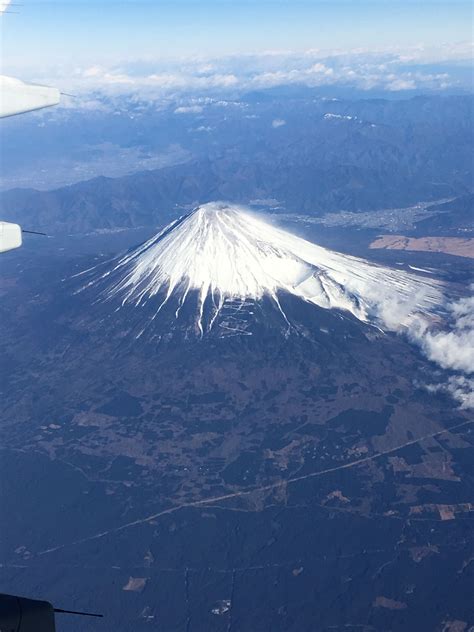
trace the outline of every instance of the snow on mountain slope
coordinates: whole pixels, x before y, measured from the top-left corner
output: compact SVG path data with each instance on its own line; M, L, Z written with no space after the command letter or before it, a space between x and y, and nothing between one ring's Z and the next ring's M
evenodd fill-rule
M197 321L198 328L203 332L203 311L206 298L211 297L214 312L210 328L227 300L271 298L282 312L279 298L284 291L322 308L348 311L361 321L374 323L383 328L397 330L436 311L443 301L441 284L431 279L372 264L362 259L335 252L316 245L274 226L242 207L220 203L211 203L200 207L188 215L176 221L132 252L121 258L97 280L107 282L105 298L120 298L122 304L142 305L152 299L158 299L156 315L172 296L178 300L176 318L190 291L195 291L199 294Z

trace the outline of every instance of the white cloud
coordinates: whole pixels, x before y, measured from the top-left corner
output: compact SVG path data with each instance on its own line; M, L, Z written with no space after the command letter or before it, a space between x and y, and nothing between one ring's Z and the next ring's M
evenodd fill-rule
M443 43L438 47L426 47L422 45L415 46L398 53L398 60L403 63L424 63L451 62L462 61L472 59L474 51L474 42L470 41L463 41L465 42Z
M449 393L460 402L462 408L474 408L474 378L470 376L474 375L474 296L462 298L447 305L446 329L431 330L426 321L419 319L412 322L408 327L408 334L411 340L419 345L426 357L443 369L450 371L454 373L438 384L427 386L432 392L443 391ZM470 289L474 290L474 284Z
M373 296L366 288L365 295L378 303L376 316L382 328L397 332L407 337L409 341L419 347L427 359L445 371L441 376L440 382L436 384L424 385L433 392L443 391L450 394L460 402L462 408L474 408L474 295L462 297L451 301L447 300L443 292L434 303L429 293L429 286L424 287L422 282L410 295L401 297L380 285ZM432 308L425 313L421 312L417 306L432 303ZM469 288L474 293L474 284Z
M126 71L121 71L117 69L108 70L100 66L96 65L77 72L81 77L92 82L98 82L103 85L122 85L135 86L137 82L135 78L127 74Z
M286 121L283 119L274 119L272 122L272 127L275 128L275 129L286 125Z
M448 305L451 321L450 331L424 332L421 337L421 345L428 358L443 368L461 371L469 375L474 373L474 297L463 298L458 301Z
M203 107L198 105L193 105L189 106L181 106L175 109L174 112L176 114L197 114L202 113L203 109Z
M328 68L328 67L321 63L316 63L309 69L309 73L316 74L322 74L326 76L331 76L334 72L332 68Z
M211 126L200 126L196 128L189 131L202 132L208 133L216 129Z
M358 118L357 116L343 115L332 113L325 113L323 118L326 120L349 120L347 121L355 120Z
M413 90L417 87L416 83L413 79L401 78L393 78L393 80L389 82L386 86L387 89L391 91L396 91Z
M310 50L304 52L274 51L258 54L242 54L215 59L145 60L132 60L111 66L98 64L72 69L58 67L53 74L45 75L28 69L24 79L60 86L62 91L82 94L93 91L108 95L133 94L156 99L183 93L220 96L223 102L230 102L225 97L232 95L231 102L239 92L285 85L301 84L311 87L340 85L365 90L378 89L392 91L404 91L418 89L441 90L462 85L458 76L446 66L446 62L466 66L471 63L472 44L440 45L438 49L428 49L421 46L408 49L362 50L334 50L330 51Z
M1 13L5 12L8 8L9 4L10 4L11 0L4 0L0 2L0 13Z
M474 409L474 379L461 375L455 375L449 377L444 383L433 385L428 385L427 389L432 392L446 392L459 401L461 409Z

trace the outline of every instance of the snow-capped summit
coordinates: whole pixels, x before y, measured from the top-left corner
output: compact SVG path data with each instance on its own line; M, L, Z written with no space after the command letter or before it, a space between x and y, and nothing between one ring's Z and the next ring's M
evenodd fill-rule
M91 284L106 284L102 295L107 299L119 299L122 305L143 305L150 302L154 305L153 319L171 299L176 307L175 316L179 317L180 310L190 295L197 296L196 323L202 334L204 327L209 329L226 303L270 298L284 316L280 301L282 294L287 293L324 309L345 310L363 322L371 322L387 329L397 329L421 314L427 315L442 303L441 285L436 281L374 264L361 259L332 251L305 240L277 227L243 207L222 203L210 203L173 222L158 234L130 253L120 258L104 273L95 276ZM203 311L206 304L213 312L204 325Z

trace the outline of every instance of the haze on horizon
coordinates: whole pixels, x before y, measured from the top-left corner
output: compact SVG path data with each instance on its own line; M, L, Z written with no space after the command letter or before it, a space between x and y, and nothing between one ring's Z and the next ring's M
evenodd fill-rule
M212 77L211 86L232 88L241 81L241 75L260 67L262 72L283 73L298 71L307 59L341 58L359 65L368 61L375 68L388 61L397 66L422 67L425 74L452 74L452 68L470 66L472 55L472 8L469 2L437 0L337 1L331 3L307 0L286 1L266 0L249 1L187 0L153 2L146 0L141 2L104 0L89 2L67 0L47 2L31 0L16 6L10 5L1 22L2 73L22 76L25 80L59 81L62 89L86 90L113 84L118 91L125 91L140 77L139 87L155 82L166 83L165 70L181 77L179 85L192 83L187 76ZM348 77L339 75L331 82L344 81ZM464 76L461 82L464 88L468 82ZM440 78L438 87L445 87Z

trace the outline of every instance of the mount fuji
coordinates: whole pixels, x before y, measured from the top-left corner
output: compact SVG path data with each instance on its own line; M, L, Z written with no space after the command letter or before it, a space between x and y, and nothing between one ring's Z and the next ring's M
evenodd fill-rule
M356 622L369 621L368 630L424 630L431 590L425 591L427 569L442 579L438 594L454 595L445 613L432 609L429 630L446 630L445 620L471 620L457 607L456 594L468 594L470 574L461 571L472 557L465 526L472 503L472 417L467 409L468 374L441 371L454 344L470 349L464 330L472 310L467 300L448 303L454 286L328 250L289 233L244 208L217 204L203 206L171 224L143 245L113 259L90 252L69 257L30 256L28 269L19 273L17 261L3 280L0 327L2 350L2 457L5 479L3 504L11 517L2 534L3 564L13 569L11 591L34 590L47 581L66 604L72 593L66 575L74 568L74 589L85 595L84 607L104 609L111 629L144 631L151 627L162 630L325 630L346 627L345 615L357 606ZM18 498L28 497L25 513L14 511ZM442 332L451 313L459 327ZM407 603L406 608L379 607L381 603ZM417 327L427 333L417 341L414 336Z
M359 258L326 249L279 228L243 207L221 203L209 203L171 223L155 236L127 254L87 270L78 276L82 281L81 290L99 290L95 303L115 303L115 312L127 311L127 322L132 324L136 339L153 330L152 323L166 321L169 330L182 329L183 323L188 336L194 334L200 337L211 332L227 335L251 335L257 322L265 326L277 322L285 333L303 330L301 319L302 311L308 316L307 305L337 314L339 318L356 320L386 330L396 331L421 323L424 328L443 309L443 287L439 281L374 264Z

